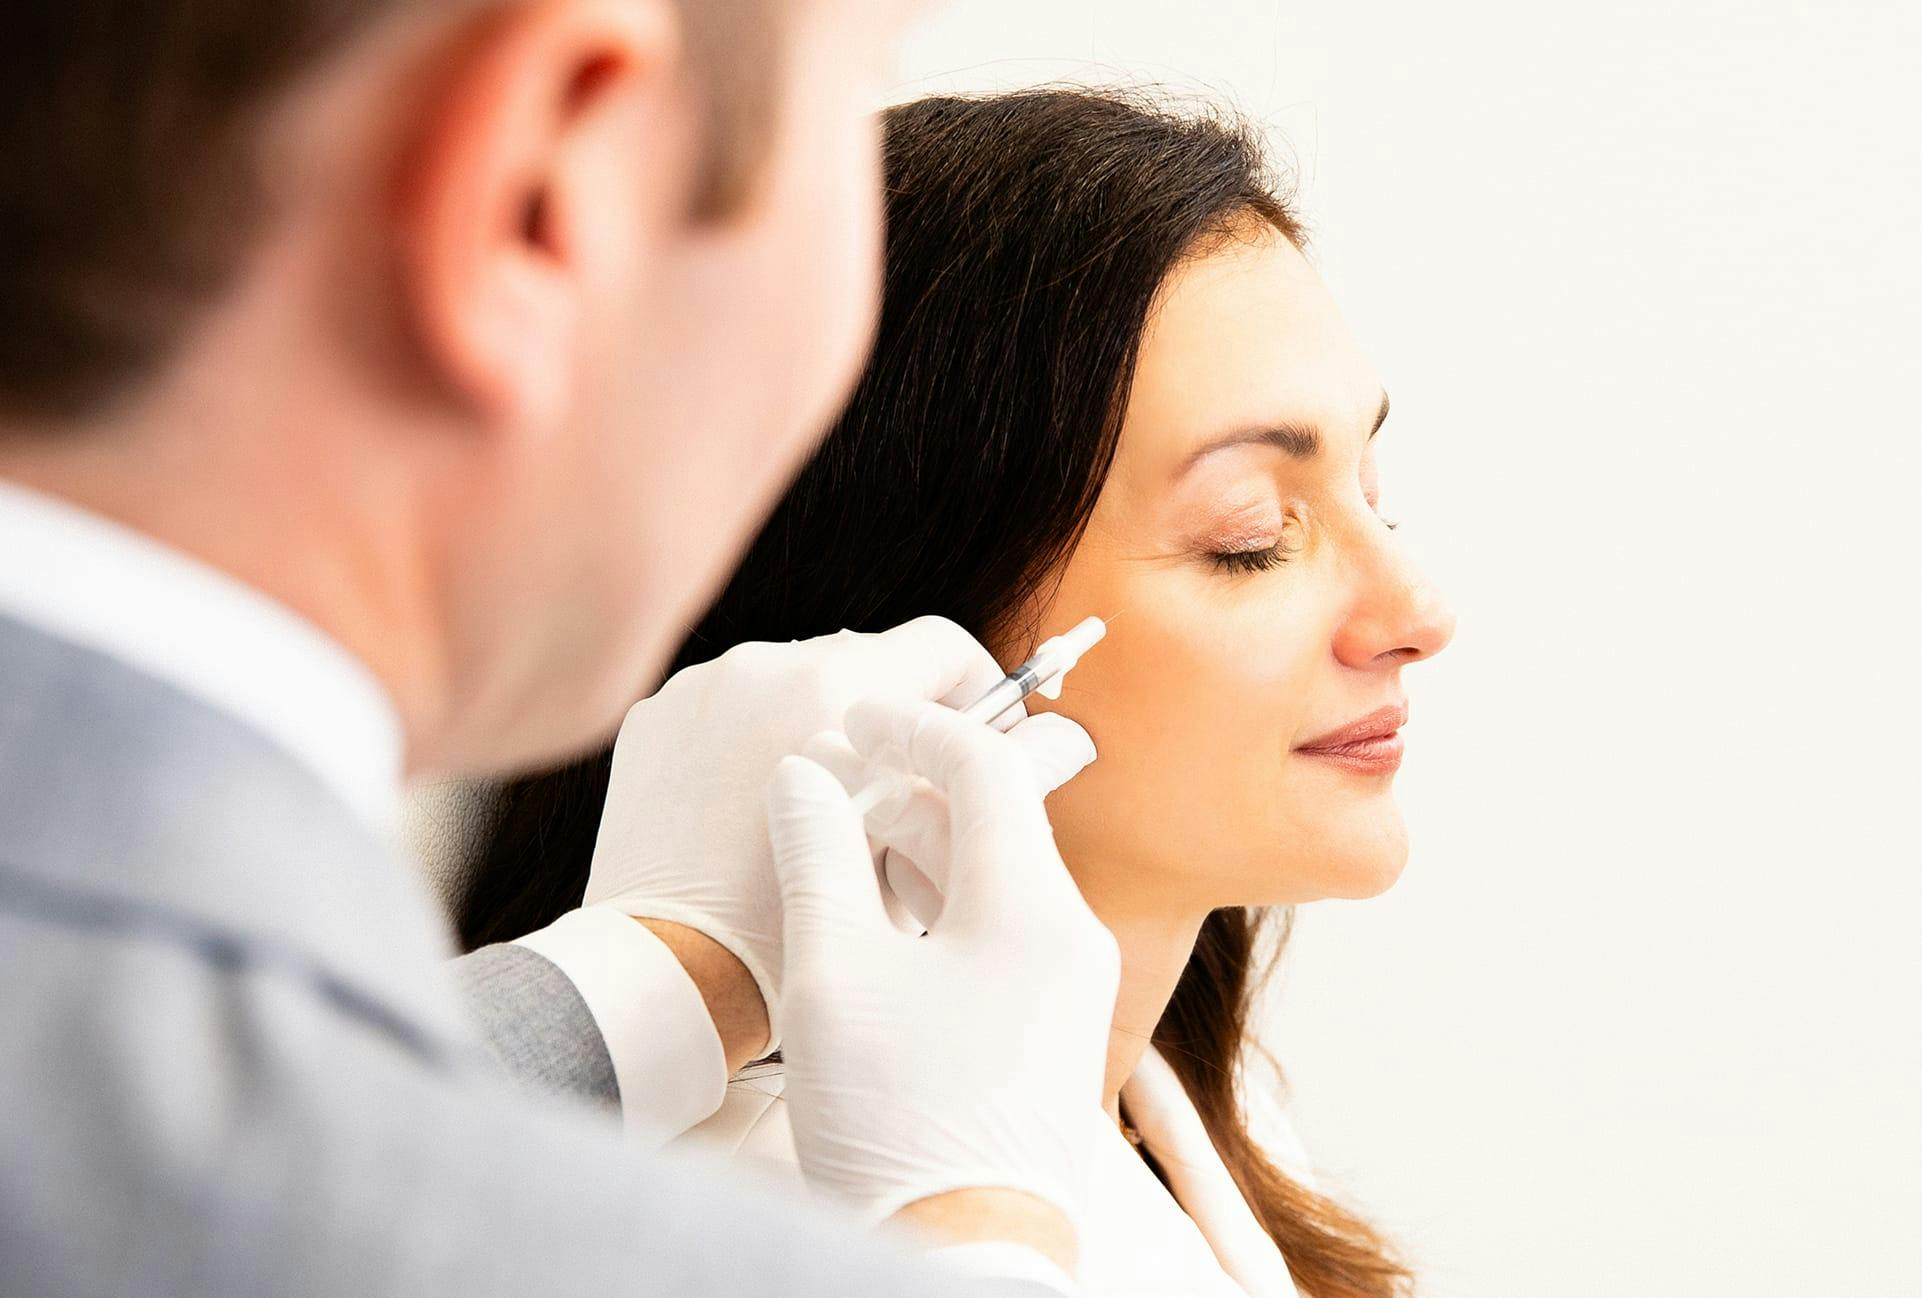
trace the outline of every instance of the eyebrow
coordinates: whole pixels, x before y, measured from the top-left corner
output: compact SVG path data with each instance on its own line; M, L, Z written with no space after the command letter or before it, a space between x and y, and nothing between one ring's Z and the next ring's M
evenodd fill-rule
M1320 452L1323 440L1319 429L1313 425L1293 423L1281 423L1237 430L1205 443L1190 454L1179 472L1185 474L1204 458L1220 451L1243 445L1269 445L1299 460L1311 459ZM1390 399L1384 391L1374 424L1369 433L1369 441L1380 431L1390 413Z

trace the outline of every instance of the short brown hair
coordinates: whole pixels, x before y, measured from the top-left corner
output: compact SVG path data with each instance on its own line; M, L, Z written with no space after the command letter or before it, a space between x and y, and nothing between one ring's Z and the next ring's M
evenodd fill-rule
M265 114L299 77L377 21L415 0L0 0L0 267L0 416L55 422L95 414L157 372L193 319L233 281L265 216L255 159ZM696 201L697 214L716 217L740 203L765 151L779 48L773 0L683 0L692 62L703 79L711 123L707 158Z

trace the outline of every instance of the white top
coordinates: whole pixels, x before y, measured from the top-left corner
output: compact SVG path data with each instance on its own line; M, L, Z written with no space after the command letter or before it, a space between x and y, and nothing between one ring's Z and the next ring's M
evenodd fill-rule
M1103 1111L1092 1107L1088 1120L1103 1128L1088 1212L1081 1224L1078 1279L1084 1294L1150 1298L1296 1298L1297 1293L1278 1248L1258 1222L1208 1138L1193 1105L1169 1065L1151 1048L1121 1094L1128 1116L1168 1176L1173 1192L1162 1184ZM751 1067L734 1077L720 1110L690 1133L688 1140L735 1155L766 1179L800 1185L791 1128L783 1099L784 1071L779 1063ZM1250 1094L1251 1131L1273 1159L1299 1181L1312 1185L1300 1143L1272 1094Z

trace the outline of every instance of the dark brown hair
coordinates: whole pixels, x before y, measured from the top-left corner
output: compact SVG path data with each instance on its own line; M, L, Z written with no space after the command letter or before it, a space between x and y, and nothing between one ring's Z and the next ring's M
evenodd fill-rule
M673 664L678 671L746 641L788 641L847 628L876 631L928 613L949 616L988 642L1019 650L1034 630L1022 624L1079 539L1113 461L1143 331L1162 284L1182 261L1258 225L1298 241L1302 233L1248 128L1216 116L1177 114L1129 97L1074 91L1040 91L977 99L931 98L886 114L887 247L884 297L876 350L848 408ZM1250 1137L1239 1087L1257 968L1259 914L1233 909L1212 915L1155 1035L1230 1169L1306 1292L1316 1298L1383 1298L1406 1291L1408 1276L1364 1222L1289 1178ZM507 787L457 917L469 946L524 935L581 902L609 777L605 754Z
M300 78L379 20L408 9L486 10L489 0L33 0L7 0L0 4L0 370L0 416L54 423L92 415L155 373L196 318L236 278L266 215L256 169L265 118ZM745 194L766 144L780 47L777 0L682 0L692 61L707 100L710 140L695 204L698 216L722 215Z

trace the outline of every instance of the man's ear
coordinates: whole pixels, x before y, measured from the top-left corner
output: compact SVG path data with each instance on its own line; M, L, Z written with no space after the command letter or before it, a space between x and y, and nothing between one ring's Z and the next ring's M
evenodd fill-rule
M686 184L689 122L681 103L681 33L671 0L529 0L484 18L452 46L407 157L398 213L401 289L424 358L453 397L488 421L545 426L566 407L581 331L592 325L591 298L640 291L623 280L643 273L650 226L658 228L675 197L660 190Z

